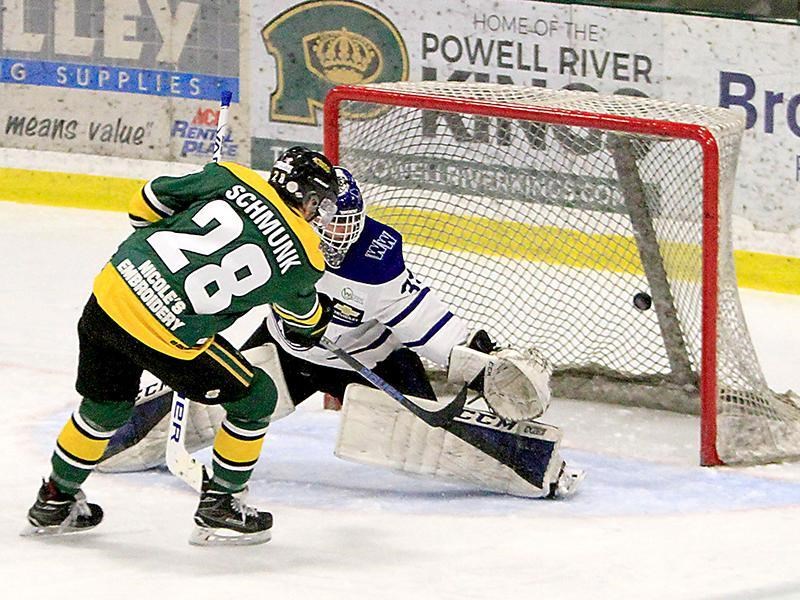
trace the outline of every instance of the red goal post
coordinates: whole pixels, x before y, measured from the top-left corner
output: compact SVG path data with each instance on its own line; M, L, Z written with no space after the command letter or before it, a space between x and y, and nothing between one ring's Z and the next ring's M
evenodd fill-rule
M324 150L331 160L352 170L362 186L370 210L397 228L420 253L408 261L420 271L473 324L485 324L510 306L540 316L535 333L522 340L514 324L489 323L506 344L533 344L556 356L556 393L607 400L624 390L614 401L701 414L701 464L765 462L800 453L795 400L770 392L759 375L741 374L740 359L726 350L721 370L719 346L745 341L744 360L756 360L735 292L730 235L730 207L736 159L743 128L742 118L724 109L688 106L644 98L511 86L427 82L335 87L327 96L324 111ZM625 364L600 350L589 356L562 354L558 334L588 306L608 307L610 313L624 312L625 327L612 332L596 346L625 345L626 330L638 337L642 310L622 308L619 299L631 285L652 295L654 307L641 338L625 352L664 355L659 365ZM474 255L476 265L495 259L481 277L488 280L513 263L497 285L529 286L498 304L491 286L475 291L482 282L453 290L450 280L471 275L457 264ZM530 255L525 246L526 235L538 247L564 237L586 245L573 260ZM636 246L636 266L610 259L597 270L612 274L600 283L591 278L591 257L598 253L612 257L615 245ZM508 230L507 246L522 246L510 254L491 249L486 252L453 237L488 240ZM450 175L460 169L490 181L509 182L508 192L488 184L480 190ZM575 196L614 196L614 210L575 201ZM538 175L548 181L548 192L525 197ZM577 242L553 242L555 254L579 247ZM601 331L605 325L602 313L585 326ZM686 155L667 171L659 164L673 161L672 153ZM691 233L664 233L673 221ZM558 317L558 306L574 306L572 316ZM541 299L552 295L554 308L540 309ZM789 445L771 442L791 430ZM725 437L722 441L717 425L725 417ZM462 295L475 295L478 301L462 304ZM741 441L756 427L753 443ZM568 200L559 200L553 190L563 190ZM498 206L497 213L487 213L483 206ZM387 176L399 164L408 168ZM720 282L726 297L720 305ZM605 288L616 290L606 298Z

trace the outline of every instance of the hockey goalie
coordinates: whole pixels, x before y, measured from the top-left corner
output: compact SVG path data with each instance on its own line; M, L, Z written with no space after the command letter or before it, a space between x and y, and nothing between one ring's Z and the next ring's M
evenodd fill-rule
M350 172L337 167L340 188L336 214L328 226L318 228L327 269L316 287L330 299L333 315L325 336L423 409L436 410L438 401L421 358L447 368L447 379L470 398L459 414L442 426L432 427L380 390L364 384L362 377L329 351L317 346L309 348L286 336L279 316L273 310L243 346L246 358L269 374L278 389L278 404L272 420L288 416L299 403L318 391L343 400L335 452L340 458L437 478L466 481L481 489L534 498L571 496L583 477L583 472L567 468L559 452L561 430L537 420L549 407L551 365L536 349L498 349L484 329L468 334L466 323L452 312L404 263L401 234L387 225L366 216L360 191ZM98 469L107 472L137 471L164 464L172 393L157 381L144 381L133 418L115 434ZM189 452L211 446L224 414L219 406L190 403L186 445Z

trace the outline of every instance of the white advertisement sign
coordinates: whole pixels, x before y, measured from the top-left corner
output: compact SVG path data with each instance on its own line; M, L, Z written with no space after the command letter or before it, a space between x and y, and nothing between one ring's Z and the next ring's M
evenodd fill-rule
M800 26L670 16L664 15L664 59L668 67L663 90L665 98L692 103L729 107L746 115L748 130L743 141L736 181L735 213L753 223L757 229L785 233L794 230L800 234L800 69Z
M116 0L106 3L71 0L0 0L0 125L0 146L150 159L204 161L210 158L220 91L229 90L239 104L240 0ZM238 145L231 143L225 149L227 158L239 157Z
M387 0L314 2L258 0L254 3L251 68L252 85L253 161L267 164L280 148L296 142L321 144L321 104L325 92L336 84L398 79L483 82L591 90L607 93L640 94L683 102L729 107L746 115L749 122L738 169L734 211L759 230L782 233L800 230L800 69L800 27L786 25L514 0L463 0L437 4L399 3ZM382 61L387 55L408 63L389 74L372 71L353 57L373 53ZM302 116L279 110L289 88L296 96L294 101L306 111ZM350 50L336 59L331 52L337 40ZM293 49L280 39L307 40ZM316 35L328 43L307 43Z

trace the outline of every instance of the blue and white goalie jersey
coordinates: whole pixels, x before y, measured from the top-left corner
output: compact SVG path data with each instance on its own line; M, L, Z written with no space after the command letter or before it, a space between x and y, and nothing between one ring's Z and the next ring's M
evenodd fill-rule
M350 248L341 266L336 269L327 269L316 285L317 289L332 298L335 313L325 335L370 368L403 345L439 365L446 366L451 349L465 341L468 333L465 322L453 314L431 289L411 273L404 263L401 234L389 226L367 217L363 231L356 243ZM266 320L270 334L289 353L313 363L345 369L350 369L341 360L319 347L303 351L291 346L284 339L274 313L270 313Z

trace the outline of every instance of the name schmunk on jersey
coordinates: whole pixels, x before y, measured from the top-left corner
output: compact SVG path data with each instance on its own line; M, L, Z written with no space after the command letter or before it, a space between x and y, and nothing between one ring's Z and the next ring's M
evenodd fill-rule
M281 274L285 274L289 269L302 264L292 238L281 219L275 214L274 209L268 202L264 202L242 185L234 185L226 191L225 196L228 200L236 204L251 220L258 228L264 236L278 264Z

